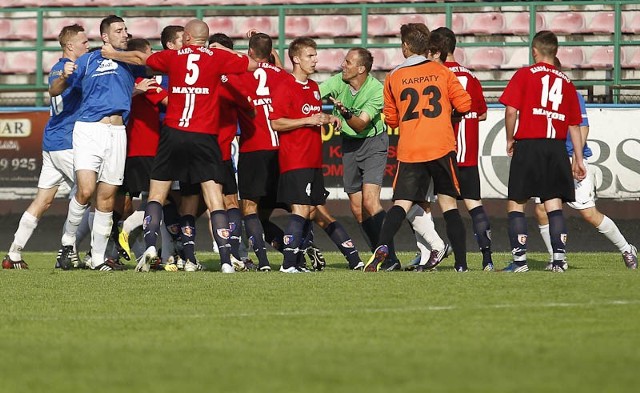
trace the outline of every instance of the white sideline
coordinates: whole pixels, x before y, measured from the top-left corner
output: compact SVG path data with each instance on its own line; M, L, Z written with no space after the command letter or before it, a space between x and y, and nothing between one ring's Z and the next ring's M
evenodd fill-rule
M465 310L541 308L589 308L615 306L633 306L640 305L640 300L610 300L612 301L576 303L549 303L527 304L502 304L471 306L458 306L454 305L448 306L420 306L389 308L372 308L324 311L279 311L271 312L241 313L203 314L186 314L182 315L170 314L102 315L74 316L67 316L15 315L0 311L0 315L4 320L25 321L59 321L68 320L72 321L103 320L122 320L155 319L163 320L168 319L193 319L216 318L222 319L243 318L259 318L276 316L281 317L316 316L331 316L343 314L356 314L426 312Z

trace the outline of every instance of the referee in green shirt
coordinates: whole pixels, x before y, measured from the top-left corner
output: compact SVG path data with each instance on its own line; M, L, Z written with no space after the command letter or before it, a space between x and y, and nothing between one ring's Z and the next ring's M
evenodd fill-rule
M342 72L320 84L320 91L323 98L329 97L334 104L333 114L342 120L343 183L345 192L349 195L351 211L363 230L371 247L377 244L380 230L386 213L380 204L380 195L383 177L387 161L387 154L389 143L386 127L381 116L383 104L383 84L370 75L373 62L373 57L369 51L363 48L352 48L348 52L341 66Z

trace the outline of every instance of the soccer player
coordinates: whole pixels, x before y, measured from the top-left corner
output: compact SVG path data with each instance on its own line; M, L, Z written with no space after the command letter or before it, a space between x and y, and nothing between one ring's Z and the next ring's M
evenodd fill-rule
M321 126L328 124L332 124L339 129L341 121L334 116L322 113L321 97L317 83L308 77L314 73L317 62L316 42L310 38L302 37L293 40L289 46L289 57L293 65L292 76L283 79L273 92L272 111L269 116L272 129L279 133L280 148L279 155L280 177L278 187L278 202L290 205L292 212L284 232L284 259L280 271L286 273L308 272L299 262L298 256L303 252L300 247L312 224L310 217L313 206L325 204L327 194L322 173L322 149Z
M482 254L482 260L483 270L491 272L494 268L491 249L490 223L481 201L480 182L478 167L479 137L479 122L485 120L487 116L487 108L480 82L467 68L456 62L454 55L456 44L455 33L446 27L440 27L431 32L430 45L436 53L442 48L441 56L446 57L444 64L455 74L465 90L472 96L472 109L464 116L454 123L454 128L457 138L457 159L458 165L460 194L471 217L475 236Z
M50 106L50 118L45 127L42 146L43 163L38 183L37 195L22 216L7 255L3 261L3 268L20 269L27 269L28 265L22 258L21 252L37 227L38 221L51 204L60 185L65 183L72 189L75 177L73 163L73 151L72 140L73 126L78 115L82 93L79 88L70 88L63 91L60 95L51 97ZM49 75L49 86L52 87L65 81L73 71L75 61L89 50L88 40L83 28L77 24L63 27L58 36L58 40L62 48L62 56L57 63L53 66ZM65 269L72 267L67 265Z
M222 264L231 265L229 245L229 222L224 206L221 183L225 172L217 139L217 131L219 123L219 92L222 74L235 74L255 70L257 65L252 59L226 49L206 48L209 32L208 26L200 20L194 19L185 24L182 47L179 51L165 50L148 56L140 52L121 54L107 47L102 49L110 56L122 58L139 64L144 63L151 68L167 75L169 79L169 103L151 178L149 200L145 213L144 236L147 249L136 267L137 271L146 272L157 258L156 244L162 211L162 206L170 189L172 180L178 180L186 184L200 184L205 203L210 211L214 237L219 247Z
M599 211L595 203L595 174L592 167L588 163L588 158L592 156L592 152L586 142L589 134L589 123L584 99L581 94L577 95L582 117L582 121L579 126L582 139L584 143L583 154L586 172L585 178L580 181L574 179L575 201L567 204L574 209L578 210L583 219L592 225L618 248L622 255L623 261L628 269L637 269L638 264L636 247L628 243L613 220ZM545 270L553 270L553 251L549 231L549 221L543 204L537 203L535 211L539 226L540 233L549 252L551 259ZM570 136L566 140L566 149L569 157L573 157L573 146ZM559 60L556 56L554 66L558 69L562 68ZM562 267L567 268L566 262Z
M239 123L241 131L239 141L238 186L244 223L249 242L258 259L258 270L265 272L271 270L265 247L265 231L260 216L267 223L272 210L277 206L277 193L279 177L278 151L279 145L279 135L271 126L268 115L272 110L273 91L281 82L290 77L288 73L268 61L272 51L272 39L266 34L252 31L249 35L249 44L248 55L257 62L258 68L254 71L240 75L243 83L254 97L253 103L256 109L255 117L250 117L244 112L239 112ZM280 229L273 224L272 231Z
M104 271L121 270L123 266L110 259L105 259L105 252L112 226L112 213L115 195L123 180L126 151L126 134L125 125L129 116L135 77L143 73L143 69L102 57L99 50L82 55L75 63L77 67L65 82L70 86L81 87L83 96L79 115L74 127L73 136L74 162L78 189L75 196L71 200L64 233L61 240L62 246L57 259L58 264L63 268L76 264L77 254L75 247L78 226L92 196L96 191L96 205L92 231L91 250L91 268ZM128 38L127 30L123 19L112 14L101 21L100 30L103 42L119 49L126 49Z
M387 75L384 86L384 108L385 122L391 127L399 127L398 154L398 165L394 186L394 205L387 213L376 250L365 266L365 271L378 271L388 256L388 246L412 206L417 203L428 209L427 200L428 189L432 180L445 221L447 233L455 254L455 270L467 272L465 229L456 205L456 199L459 195L454 133L451 122L452 108L463 114L471 110L471 98L451 71L442 65L426 59L422 54L426 54L430 31L424 24L410 23L401 26L402 51L407 60Z
M505 105L505 124L507 140L507 154L512 157L509 176L508 195L509 236L512 249L513 260L503 271L516 273L529 271L526 257L527 245L527 227L524 209L527 200L536 195L543 203L549 219L549 228L553 253L552 272L564 272L567 232L562 210L562 203L575 201L573 179L582 180L586 174L583 158L583 143L578 125L582 122L576 89L568 77L553 65L558 47L558 40L555 34L549 31L539 31L532 40L532 53L535 64L521 69L516 72L502 94L500 102ZM565 144L568 131L575 148L573 152L573 163L568 159Z

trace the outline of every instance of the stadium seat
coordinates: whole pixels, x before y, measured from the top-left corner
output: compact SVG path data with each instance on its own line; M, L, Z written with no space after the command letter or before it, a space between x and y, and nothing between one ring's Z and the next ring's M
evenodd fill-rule
M42 54L42 64L43 70L45 74L49 73L53 65L55 65L58 61L62 54L60 51L43 51Z
M484 48L477 48L471 55L468 63L468 67L475 70L490 70L499 68L506 63L506 56L504 50L498 47L488 47Z
M318 52L318 62L316 66L316 70L323 72L339 72L341 69L341 65L344 60L345 54L346 56L346 51L342 49L320 49Z
M285 36L288 38L292 38L305 36L309 35L312 29L311 22L309 18L305 16L285 16Z
M381 48L369 48L374 60L373 63L372 70L379 71L384 70L388 70L392 68L391 59L388 59L386 50Z
M632 47L626 47L622 49L624 49L626 53L624 57L625 57L625 61L620 62L623 68L640 68L640 50L632 50Z
M530 22L530 14L527 12L521 12L516 14L516 15L506 29L505 32L516 35L528 35L530 28L529 24ZM540 13L536 13L536 21L535 32L540 31L545 29L546 25L544 15Z
M589 61L585 65L585 67L596 69L612 69L614 65L614 48L610 46L608 47L599 47L594 50L591 55ZM620 60L621 64L625 62L624 51L620 51Z
M367 21L368 27L367 32L369 37L384 36L390 34L389 25L388 20L386 15L367 15ZM352 26L352 30L355 35L361 35L362 26L359 20L355 26Z
M492 12L481 13L475 14L466 30L467 34L485 35L500 34L504 34L505 26L506 24L504 15L502 13Z
M9 52L6 54L5 63L3 70L4 73L17 74L31 74L35 73L36 69L36 53L32 51L27 51L23 52Z
M233 19L229 17L225 16L216 16L212 17L207 17L202 20L208 25L210 34L219 33L223 33L233 38L238 37L243 37L246 32L236 32L235 24Z
M27 18L23 19L14 19L11 33L4 37L8 38L24 40L36 40L38 32L37 24L37 20L34 18Z
M459 47L455 47L457 48L454 51L454 57L456 61L457 62L462 65L466 65L466 54L464 49Z
M604 33L613 34L615 29L615 14L612 12L599 12L594 15L585 31L591 33ZM624 18L622 18L622 22L624 25Z
M256 29L260 32L270 35L272 37L277 37L279 33L277 26L277 22L274 17L259 16L257 17L248 17L240 23L241 28L240 33L244 34L251 29Z
M401 48L390 48L386 50L386 58L387 64L386 62L387 69L391 70L392 69L403 63L406 59L403 54Z
M527 47L522 47L515 49L510 58L508 62L501 67L504 69L517 69L521 68L530 64L529 57L530 49Z
M558 49L557 56L561 63L563 68L577 68L582 67L585 62L585 56L584 52L581 47L572 47L560 46Z
M159 38L161 32L161 28L156 18L145 18L141 17L139 18L127 18L126 23L128 32L135 38L155 39Z
M640 12L626 12L622 14L624 22L622 28L622 32L625 33L640 34Z
M397 26L399 32L400 30L400 26L405 25L408 23L422 23L427 24L427 18L425 15L417 14L399 14L396 20L395 26Z
M574 12L565 12L557 15L551 20L550 28L554 33L559 34L568 34L583 33L585 29L585 19L582 13Z
M13 26L12 20L8 18L0 18L0 37L8 37L12 34Z
M354 35L350 28L349 19L343 15L325 15L318 18L315 22L315 28L312 34L318 37L338 37Z
M452 23L451 30L456 34L466 34L466 28L465 17L461 14L452 14ZM431 31L432 30L438 27L446 27L446 14L436 14L429 17L429 22L427 25Z
M6 52L0 51L0 73L4 72L4 67L6 60Z

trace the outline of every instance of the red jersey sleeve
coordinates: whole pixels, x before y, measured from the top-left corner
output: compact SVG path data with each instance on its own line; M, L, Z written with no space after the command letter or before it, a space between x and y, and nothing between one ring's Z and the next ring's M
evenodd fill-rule
M145 99L146 99L155 106L162 102L162 100L168 96L166 91L156 83L154 82L150 87L144 94ZM135 82L137 84L145 78L138 77Z
M230 52L226 50L218 49L212 49L214 54L214 58L219 59L216 63L219 67L220 73L228 75L233 74L240 74L246 72L248 67L249 61L248 57L238 54Z
M276 120L282 118L290 118L291 108L291 100L287 99L288 90L286 86L288 85L288 81L283 80L283 82L276 87L272 92L273 96L272 104L270 109L269 120Z
M226 75L227 81L225 85L230 97L234 102L237 106L239 110L246 111L250 111L254 110L253 99L247 88L243 82L240 75L244 75L244 73L239 75Z
M154 70L158 71L164 74L167 74L169 69L170 59L175 54L173 50L167 50L169 49L154 53L148 57L146 61L146 65Z
M479 116L487 112L487 105L484 97L482 88L480 83L477 78L473 77L471 80L469 92L472 98L472 111L476 112Z
M523 100L523 95L525 84L523 79L528 71L525 67L516 72L512 78L507 85L501 96L499 100L503 105L513 107L519 110L521 109Z

